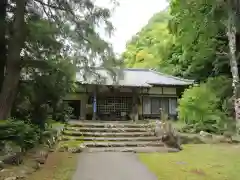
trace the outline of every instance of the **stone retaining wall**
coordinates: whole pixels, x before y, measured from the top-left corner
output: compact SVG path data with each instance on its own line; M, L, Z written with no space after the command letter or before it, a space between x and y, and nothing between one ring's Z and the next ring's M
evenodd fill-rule
M26 152L22 152L20 147L15 145L10 142L6 142L8 143L5 147L9 149L4 152L7 154L0 154L0 180L8 180L25 179L26 175L33 172L37 170L41 167L42 164L44 164L47 158L49 153L53 152L55 150L55 146L59 139L63 130L63 128L59 128L59 129L50 131L49 133L49 137L45 139L43 144L39 145L32 149ZM23 163L23 160L29 161L28 163L32 167L25 167L27 163ZM10 172L13 170L14 168L14 170L19 169L18 173L14 172ZM24 166L23 170L21 170L22 166Z

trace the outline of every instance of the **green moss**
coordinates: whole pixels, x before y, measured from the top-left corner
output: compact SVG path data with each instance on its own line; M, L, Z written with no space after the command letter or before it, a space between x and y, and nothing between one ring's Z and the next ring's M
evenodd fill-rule
M65 141L63 141L59 143L59 147L63 147L64 146L72 148L75 147L79 147L80 144L84 142L83 141L71 140L67 141L63 142Z
M216 145L203 144L199 145L189 145L183 146L184 150L178 153L161 154L157 153L147 154L139 154L140 160L147 165L149 169L157 175L158 179L171 180L222 180L226 179L237 180L239 179L240 165L240 156L239 152L240 150L240 146L226 145Z
M0 124L5 124L7 121L8 120L0 120Z
M52 128L57 128L66 126L65 125L65 123L51 120L50 119L49 124L50 124Z

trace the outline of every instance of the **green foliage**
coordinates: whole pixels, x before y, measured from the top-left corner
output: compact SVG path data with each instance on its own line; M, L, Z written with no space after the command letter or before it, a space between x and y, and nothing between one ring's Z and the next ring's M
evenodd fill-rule
M230 74L230 70L229 66L228 57L224 54L228 51L226 34L224 29L224 25L219 19L222 9L220 6L216 6L215 2L208 1L186 2L182 0L172 0L170 3L170 10L172 17L170 24L170 28L172 33L176 38L176 46L180 46L182 52L181 54L177 53L180 62L185 62L185 65L182 74L186 77L191 77L197 80L204 80L210 76L213 76L221 74ZM170 61L176 53L173 52L170 57ZM183 63L180 64L181 67Z
M186 90L183 95L179 102L179 119L183 120L186 124L191 124L199 122L203 122L206 119L213 119L214 114L216 113L217 105L219 101L219 98L213 93L211 89L206 86L206 84L202 84L199 86L197 85L191 88Z
M69 93L74 91L75 72L80 70L83 75L88 70L87 66L94 66L97 58L101 65L108 68L117 64L110 44L101 37L98 32L99 25L105 29L108 34L112 33L113 27L109 19L111 15L110 9L100 7L93 1L53 1L29 0L22 4L17 1L9 1L0 4L1 11L7 11L7 13L1 13L1 19L0 26L2 31L1 42L1 59L0 68L7 71L0 78L5 81L3 84L1 98L1 117L8 117L12 108L11 116L25 121L8 121L1 126L0 139L14 141L25 149L33 147L35 143L41 140L48 116L52 117L56 120L64 121L71 112L71 110L63 101L65 96ZM14 68L10 68L5 64L13 64ZM4 78L9 74L10 79ZM2 99L9 99L7 103ZM14 23L22 20L23 23ZM21 75L20 84L18 81ZM12 44L17 46L12 48ZM3 47L7 47L6 52ZM9 63L9 59L14 63ZM15 58L9 58L11 55ZM28 124L23 123L28 121Z
M34 71L34 69L29 69L33 71L31 71L27 74L29 79L33 79L29 82L23 81L20 85L20 90L17 96L14 107L11 115L18 119L31 120L32 123L38 125L42 129L44 129L45 123L50 114L56 120L64 121L71 112L68 107L63 100L67 94L74 91L74 77L75 73L74 66L66 60L62 59L51 59L51 67L42 71Z
M16 145L20 146L23 150L27 150L34 147L38 142L39 144L40 136L40 132L38 128L37 127L30 124L23 122L25 121L13 120L8 120L3 123L0 124L0 130L1 128L0 135L0 140L3 141L11 141L15 143Z
M26 11L27 16L26 21L26 39L23 56L21 80L16 98L11 115L17 119L30 120L30 122L37 125L43 130L49 115L55 120L65 121L70 116L71 110L69 106L63 101L66 95L74 91L74 84L76 72L80 70L83 75L90 70L86 67L95 65L95 59L98 58L101 62L103 66L111 67L115 61L114 55L111 46L103 39L99 35L96 29L96 25L101 24L110 35L113 28L109 20L111 13L109 9L98 7L93 1L82 2L70 1L62 3L57 1L53 8L51 2L38 3L31 6L34 1L32 0L26 5L31 8ZM75 13L78 8L85 12L81 14Z
M153 16L145 27L138 33L131 40L127 45L127 48L123 55L126 67L135 67L154 68L162 72L191 79L198 81L204 81L209 77L214 77L220 75L231 75L228 58L225 53L228 52L228 43L224 26L224 24L219 21L219 15L222 11L222 6L216 6L216 2L206 1L188 2L181 0L171 0L169 9L158 13Z
M231 120L234 115L234 111L232 97L232 81L228 53L228 39L225 24L226 16L225 11L226 5L224 1L205 1L201 0L197 1L171 0L169 9L158 13L153 16L145 27L127 44L127 48L123 55L125 59L125 65L129 67L136 67L155 68L162 72L195 80L201 84L197 87L193 87L186 91L180 101L179 114L180 119L187 122L189 124L188 128L196 132L203 130L220 133L230 127L233 121ZM239 34L236 34L237 42L237 52L240 52L239 39Z
M54 114L54 120L62 122L66 122L64 121L69 120L72 114L73 108L71 107L66 103L62 101L60 101L56 106L55 110L53 116Z
M123 54L124 62L127 67L150 68L155 68L159 66L159 63L164 60L164 55L168 49L169 45L171 47L172 37L169 33L168 28L168 20L170 19L170 15L167 11L163 11L156 14L151 18L146 26L138 33L132 39L127 45L126 50Z
M232 79L225 76L219 76L215 77L209 78L208 79L206 82L206 86L211 89L220 100L218 106L217 106L219 110L220 110L226 114L231 117L233 117L234 109L233 104L231 100L232 100Z
M223 133L227 120L228 120L226 114L223 113L219 108L219 104L221 101L220 97L218 96L217 95L212 88L208 86L209 82L207 83L203 83L199 85L197 85L186 90L183 95L179 102L179 119L185 122L188 126L184 127L183 130L184 131L200 132L201 130L214 133Z
M16 83L12 84L13 80L7 80L7 78L1 77L7 81L8 86L3 85L2 89L6 89L10 88L13 92L3 90L0 92L6 92L0 96L11 99L7 104L1 99L1 114L2 119L7 119L12 108L13 102L18 89L17 88L20 72L23 80L30 80L33 85L29 85L29 95L22 97L26 102L34 103L33 108L35 108L37 117L45 111L46 112L51 110L56 111L56 105L70 86L69 73L75 76L75 71L80 71L84 75L89 66L95 66L97 61L101 65L109 68L121 62L116 60L111 45L99 35L98 29L99 25L110 36L114 28L109 20L111 15L111 9L100 7L93 1L76 1L72 0L68 1L55 1L27 0L26 3L18 3L24 1L7 1L0 5L2 11L7 10L6 14L2 13L0 25L3 30L1 38L2 47L8 47L6 51L2 53L1 69L5 69L7 74L14 74L12 78ZM8 59L14 60L18 67L13 69L5 67ZM21 15L17 14L15 9L22 9ZM12 48L9 44L17 44L17 48ZM6 58L13 54L16 58ZM15 25L16 19L22 22ZM46 99L51 95L51 99L46 102ZM16 33L16 29L24 30ZM20 85L20 91L23 91L22 86ZM70 65L74 67L69 71ZM18 38L13 35L17 34ZM114 1L110 1L112 2L114 7ZM11 41L14 43L7 43ZM30 99L25 100L26 97Z
M206 86L214 92L216 96L220 98L220 99L224 99L232 95L232 86L231 88L232 79L226 76L218 76L216 77L212 77L208 78L206 82Z

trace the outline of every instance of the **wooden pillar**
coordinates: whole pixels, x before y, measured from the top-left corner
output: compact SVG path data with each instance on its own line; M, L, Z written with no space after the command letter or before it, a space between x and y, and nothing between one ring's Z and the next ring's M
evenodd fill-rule
M93 115L92 119L95 120L96 120L97 114L97 89L95 85L93 95Z
M87 102L88 104L88 87L83 85L82 86L84 90L81 92L81 98L80 103L81 101L80 108L80 119L82 120L86 120Z
M83 94L85 95L82 95L81 103L81 107L80 105L81 109L80 112L81 116L80 119L82 120L86 120L86 107L88 99L88 98L87 94Z
M132 115L133 113L132 118L134 122L138 121L138 95L137 90L135 87L133 90L133 102Z

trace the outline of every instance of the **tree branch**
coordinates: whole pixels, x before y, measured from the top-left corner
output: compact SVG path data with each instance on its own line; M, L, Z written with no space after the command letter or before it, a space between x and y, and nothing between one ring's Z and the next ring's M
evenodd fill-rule
M36 2L40 3L42 6L44 12L48 17L48 19L50 15L58 25L61 26L60 24L61 24L59 20L55 18L51 10L52 9L63 11L69 13L71 17L71 19L76 25L78 29L82 29L81 28L78 22L77 22L75 13L73 11L70 6L67 8L62 8L62 7L50 4L49 0L48 1L48 3L45 3L41 0L33 0ZM81 33L77 32L77 33L82 39L90 44L91 42L90 43L89 39L85 38ZM49 9L48 8L49 14L46 9L44 8L48 7ZM58 3L60 3L59 0Z
M26 67L24 68L29 67L44 69L49 68L50 66L47 61L39 60L33 60L32 58L28 57L22 57L21 59L20 66L22 67Z
M68 11L66 9L55 5L49 3L45 3L41 0L34 0L34 1L39 3L43 6L48 6L46 7L52 8L57 10Z

